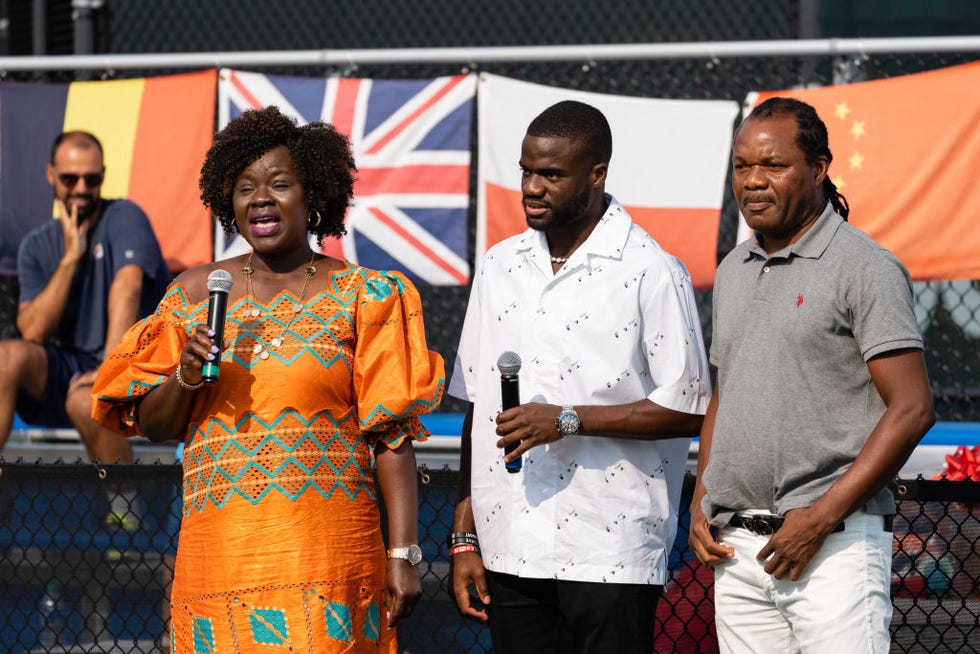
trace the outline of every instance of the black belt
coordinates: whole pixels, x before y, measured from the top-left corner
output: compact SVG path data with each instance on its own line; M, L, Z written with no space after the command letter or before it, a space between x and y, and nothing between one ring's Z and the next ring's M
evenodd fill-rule
M757 515L745 516L734 515L728 523L731 527L746 529L758 535L767 536L774 534L783 524L784 518L780 516ZM889 532L893 531L893 515L884 515L884 531ZM838 533L845 530L845 523L841 522L832 529L830 533Z

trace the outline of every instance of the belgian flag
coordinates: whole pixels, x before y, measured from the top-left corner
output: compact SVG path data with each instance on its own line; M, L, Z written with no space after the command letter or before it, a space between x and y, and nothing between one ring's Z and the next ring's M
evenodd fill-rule
M106 178L101 192L104 198L127 198L139 204L148 215L172 273L212 260L210 216L200 203L197 181L200 167L213 137L216 95L216 70L186 74L122 80L76 82L69 84L0 83L0 274L13 274L16 270L16 249L24 234L52 216L52 190L45 177L52 139L61 131L78 129L93 132L102 142L105 154Z

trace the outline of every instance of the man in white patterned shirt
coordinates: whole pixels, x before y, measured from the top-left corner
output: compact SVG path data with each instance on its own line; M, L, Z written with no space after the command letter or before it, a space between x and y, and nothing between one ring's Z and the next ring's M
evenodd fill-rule
M453 593L462 616L489 623L495 654L571 652L652 652L655 608L666 579L666 564L676 531L678 502L690 436L698 432L712 389L689 275L681 262L661 249L604 189L613 140L603 113L581 102L565 101L546 109L529 125L521 153L523 207L529 229L493 247L486 255L472 289L449 393L472 402L464 423L460 494L450 541L453 565ZM520 406L503 411L497 358L507 350L520 355ZM504 463L522 460L518 473L509 475Z

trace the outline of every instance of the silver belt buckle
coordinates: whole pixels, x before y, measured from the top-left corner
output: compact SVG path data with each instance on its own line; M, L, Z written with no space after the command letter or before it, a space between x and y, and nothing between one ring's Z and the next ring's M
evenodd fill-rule
M766 536L770 536L774 534L774 531L771 525L761 517L757 516L748 517L749 522L748 527L750 531L752 531L758 535Z

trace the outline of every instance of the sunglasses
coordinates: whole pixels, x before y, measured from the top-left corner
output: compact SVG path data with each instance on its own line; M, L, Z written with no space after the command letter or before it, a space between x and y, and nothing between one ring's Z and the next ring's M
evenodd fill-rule
M74 188L80 179L84 179L86 187L96 187L102 184L104 177L104 173L90 173L84 174L62 173L56 175L62 184L69 188Z

